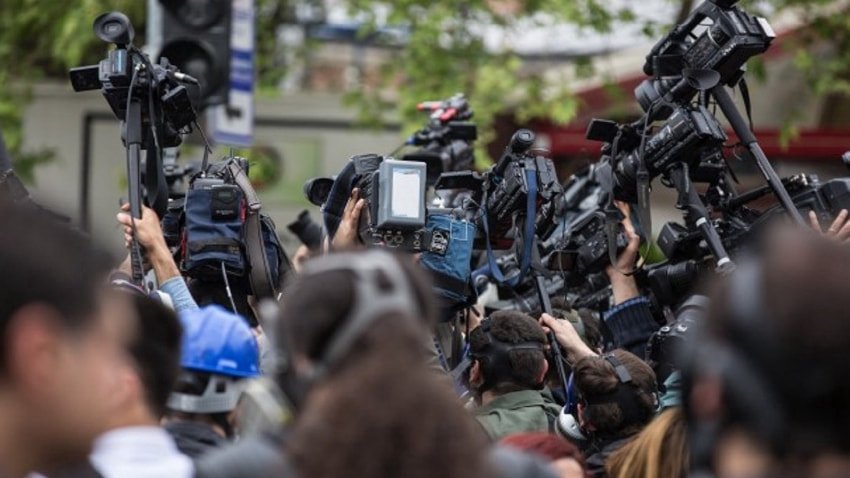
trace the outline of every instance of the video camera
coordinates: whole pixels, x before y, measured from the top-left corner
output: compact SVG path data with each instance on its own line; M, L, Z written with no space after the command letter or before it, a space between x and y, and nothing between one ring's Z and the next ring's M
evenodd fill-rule
M483 215L479 215L485 243L479 242L480 247L491 247L495 249L507 249L513 246L518 236L512 232L519 227L518 217L524 218L526 230L521 240L530 241L534 238L526 234L529 228L533 232L537 224L546 222L545 218L554 214L554 207L550 204L562 191L554 165L550 159L534 153L531 149L536 139L534 133L526 129L521 129L514 134L498 162L484 175L481 188L473 197L475 202L483 206Z
M650 179L666 173L670 167L678 163L687 163L694 170L698 168L705 151L718 151L728 138L714 115L705 106L679 105L665 123L642 145L638 135L647 133L637 133L633 127L625 128L618 139L617 134L618 127L610 121L593 120L588 129L588 139L609 141L603 149L603 168L611 168L614 198L633 203L637 201L637 185L641 160L643 160ZM633 135L629 138L623 139L622 134ZM626 144L634 149L622 148ZM600 175L608 172L600 171ZM621 140L621 144L614 143Z
M712 71L719 75L719 84L733 86L743 77L745 64L752 57L766 52L776 35L766 19L748 14L735 6L738 0L709 0L701 4L682 24L678 25L653 47L647 56L643 69L651 78L644 81L635 90L635 96L643 111L650 115L652 120L668 118L674 111L668 106L689 102L700 89L687 72L702 71Z
M116 116L122 123L122 137L127 153L128 196L131 216L141 218L142 194L141 153L144 148L147 153L144 181L146 202L161 218L168 209L168 186L162 164L163 148L178 146L182 141L182 135L196 119L186 87L180 83L197 84L197 80L180 72L163 59L159 65L153 64L143 52L133 45L134 30L128 18L120 12L103 13L95 19L93 26L95 34L102 40L116 45L99 64L70 69L69 76L74 90L78 92L99 88ZM134 282L144 286L144 271L140 246L134 236L131 242L131 259Z
M439 156L443 164L442 171L459 171L472 169L474 159L474 153L472 144L477 138L477 126L469 120L473 117L473 112L465 96L460 93L450 98L440 101L425 101L416 106L418 110L429 113L429 122L425 127L412 135L405 144L420 147L420 150L403 159L408 160L416 160L414 156L433 154Z
M196 116L185 84L198 84L197 80L179 71L164 58L157 64L153 64L148 57L133 45L134 30L128 18L120 12L110 12L98 16L94 23L94 31L101 40L115 44L116 48L108 52L108 56L97 65L72 68L69 73L72 86L76 92L100 89L116 117L124 122L128 115L129 97L138 99L141 107L143 133L146 137L151 128L157 128L157 139L160 147L175 147L182 143L181 131L195 121Z
M360 218L360 238L368 245L380 245L391 248L420 253L426 246L440 248L440 244L426 244L425 231L426 220L427 166L424 162L401 161L376 155L362 155L352 158L356 171L360 178L356 185L367 205Z

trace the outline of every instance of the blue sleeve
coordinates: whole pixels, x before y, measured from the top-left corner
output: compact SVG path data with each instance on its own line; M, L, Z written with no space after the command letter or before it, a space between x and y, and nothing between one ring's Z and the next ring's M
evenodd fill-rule
M167 293L171 298L174 306L175 312L180 313L187 310L193 310L199 308L197 304L189 291L185 281L182 277L177 276L163 282L159 288L162 292Z
M645 297L637 297L626 301L610 309L603 314L603 318L613 337L614 348L620 348L628 351L643 359L646 351L646 345L650 337L659 327L652 314L649 300Z

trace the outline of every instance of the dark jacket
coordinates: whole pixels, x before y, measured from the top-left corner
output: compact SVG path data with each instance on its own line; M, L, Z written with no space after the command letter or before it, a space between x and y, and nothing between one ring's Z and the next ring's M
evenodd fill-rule
M655 320L651 310L649 299L641 296L626 301L611 308L602 315L605 323L611 333L613 341L609 349L622 349L630 352L642 359L645 357L647 343L652 334L659 329L659 325Z
M590 447L585 452L587 458L586 462L588 471L592 478L607 478L607 474L605 469L605 465L609 457L615 452L631 440L631 436L623 438L594 441Z
M221 447L228 443L228 440L217 433L209 426L201 423L186 421L171 421L164 426L165 430L173 437L180 452L193 459L197 459L210 451Z
M196 462L196 478L263 478L267 477L282 478L289 478L297 476L285 452L285 440L282 434L264 433L264 434L242 438L237 442L207 455Z

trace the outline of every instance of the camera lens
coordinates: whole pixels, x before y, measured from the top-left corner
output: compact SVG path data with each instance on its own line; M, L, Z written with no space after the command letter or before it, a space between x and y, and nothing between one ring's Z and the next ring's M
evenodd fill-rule
M635 90L635 96L643 111L647 112L652 105L662 97L657 90L655 84L655 80L647 79L640 84Z

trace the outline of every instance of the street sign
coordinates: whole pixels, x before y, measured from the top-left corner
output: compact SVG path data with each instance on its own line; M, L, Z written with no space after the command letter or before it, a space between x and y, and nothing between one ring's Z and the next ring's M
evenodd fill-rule
M208 108L208 124L217 143L235 146L250 147L253 141L254 117L254 66L255 44L255 19L254 0L232 0L230 89L228 104Z

